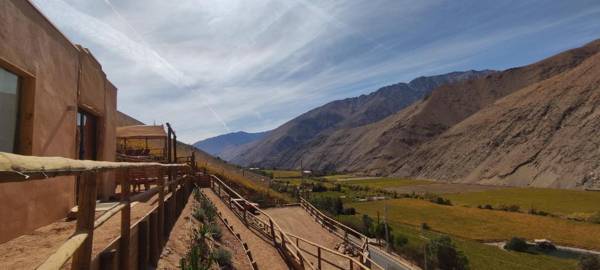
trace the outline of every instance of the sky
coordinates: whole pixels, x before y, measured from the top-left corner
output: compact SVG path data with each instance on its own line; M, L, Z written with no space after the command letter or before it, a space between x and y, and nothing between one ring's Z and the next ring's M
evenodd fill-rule
M148 124L170 122L183 142L191 143L209 137L236 131L258 132L272 129L311 109L331 101L370 93L385 85L409 81L417 77L471 69L505 69L534 62L564 50L580 46L600 37L600 0L515 1L453 0L222 0L31 0L73 42L89 48L102 65L107 77L118 89L118 109Z

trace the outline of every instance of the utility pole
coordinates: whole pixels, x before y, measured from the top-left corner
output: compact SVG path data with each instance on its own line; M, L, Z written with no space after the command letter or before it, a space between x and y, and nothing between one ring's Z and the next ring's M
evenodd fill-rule
M384 202L384 222L385 234L386 240L385 238L386 244L386 251L388 252L390 251L389 234L387 220L387 203Z

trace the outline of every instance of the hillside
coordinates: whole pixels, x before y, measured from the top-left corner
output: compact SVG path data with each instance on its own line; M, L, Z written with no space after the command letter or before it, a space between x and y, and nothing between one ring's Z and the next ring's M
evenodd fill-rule
M238 132L230 133L209 138L199 141L192 145L214 156L220 157L225 160L229 160L235 156L238 150L242 145L254 142L261 139L266 136L269 132L249 133L241 131Z
M397 112L430 93L432 89L441 85L470 79L492 74L493 71L486 70L484 71L476 71L456 72L428 77L420 77L408 83L400 83L384 87L367 95L335 101L314 109L295 118L272 131L263 139L244 146L243 151L232 159L233 162L244 165L258 165L264 167L300 167L305 152L310 152L312 146L327 139L330 135L339 130L358 127L373 123Z
M596 55L600 48L600 41L595 41L581 48L573 49L530 65L488 75L477 79L441 86L428 97L378 122L360 127L340 130L312 146L310 151L302 155L308 167L319 169L364 171L370 174L393 174L399 176L473 182L483 181L487 183L523 185L573 187L583 182L583 175L592 171L596 166L587 160L598 153L597 147L589 121L598 121L591 94L599 89L593 74L599 63ZM570 118L587 111L587 115Z

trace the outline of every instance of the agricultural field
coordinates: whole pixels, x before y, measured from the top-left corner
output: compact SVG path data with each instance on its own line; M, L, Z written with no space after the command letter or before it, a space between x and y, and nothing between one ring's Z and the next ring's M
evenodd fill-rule
M456 245L467 257L469 261L470 269L503 270L507 269L520 270L546 269L549 270L573 270L577 269L577 260L559 258L538 254L514 252L499 249L498 247L486 245L479 242L452 236L451 238ZM402 235L408 239L407 245L400 249L404 250L422 251L429 240L441 235L433 231L425 231L411 225L394 223L392 234L397 235ZM361 223L359 214L352 216L338 216L338 219L345 223Z
M493 190L460 194L452 194L444 195L444 197L449 199L456 205L460 205L472 207L476 207L480 205L489 204L495 207L502 205L518 205L523 210L534 209L544 211L559 216L566 216L578 213L588 215L600 210L600 192L535 188L507 188L509 189Z
M408 224L416 227L426 222L433 230L467 239L490 242L509 239L514 236L523 237L527 239L536 239L545 238L562 245L591 249L600 250L600 225L563 219L511 212L462 207L441 205L422 200L412 199L393 199L395 200L376 201L360 203L347 203L346 207L354 207L358 213L376 216L378 211L383 214L384 205L387 205L388 217L391 224Z
M346 184L363 186L367 186L371 188L379 188L383 189L386 188L406 186L425 185L436 183L435 182L424 180L403 179L399 178L339 178L337 181L342 184Z
M277 179L280 178L297 178L302 177L302 172L298 170L261 170L265 173L274 176L272 177Z

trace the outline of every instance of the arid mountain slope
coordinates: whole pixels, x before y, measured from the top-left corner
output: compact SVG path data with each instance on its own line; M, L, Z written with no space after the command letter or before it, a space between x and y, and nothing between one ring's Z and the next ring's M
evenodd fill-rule
M412 165L413 170L397 170L405 162L413 158L413 154L426 142L431 141L451 127L459 123L482 109L491 105L499 99L516 92L528 86L548 79L573 69L600 50L600 40L579 48L570 50L530 65L487 75L476 79L444 85L434 90L430 96L378 122L360 127L341 129L320 140L313 140L313 145L300 153L296 160L304 160L304 167L325 170L337 170L364 171L371 174L387 174L394 173L407 176L426 176L418 170L420 166L416 163ZM435 151L442 152L448 151L441 148ZM527 126L531 123L520 123Z
M428 142L412 153L410 158L395 160L388 165L399 169L394 174L407 176L499 184L570 188L583 185L590 179L589 174L600 173L600 113L600 54L597 53L572 70L524 88L513 94L501 99L456 125L434 140Z
M223 159L228 160L234 157L237 150L235 150L239 148L243 145L251 143L261 139L267 135L269 131L254 133L249 133L241 131L221 135L214 137L208 138L197 142L192 145L216 157L219 157Z
M427 77L421 77L413 80L409 83L400 83L384 87L368 95L334 101L303 114L272 131L265 138L250 145L243 145L241 153L232 159L233 162L244 165L257 165L265 167L300 167L302 153L310 151L310 147L325 139L332 133L338 130L358 127L378 121L397 112L428 94L435 87L448 83L471 79L493 73L494 72L493 71L477 71L455 72L442 75Z

